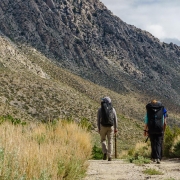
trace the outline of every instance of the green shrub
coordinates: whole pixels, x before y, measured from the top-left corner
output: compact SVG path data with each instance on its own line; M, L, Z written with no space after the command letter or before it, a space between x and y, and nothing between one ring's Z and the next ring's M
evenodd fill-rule
M176 157L180 157L180 141L176 143L174 147L173 152L175 156Z
M168 157L172 157L174 156L173 149L175 139L180 135L180 128L176 126L172 128L171 129L168 125L165 132L164 141L164 156Z
M173 132L168 125L166 128L164 139L164 156L169 157L170 155L170 151L172 147L174 139Z
M103 158L102 148L98 147L95 145L94 145L92 149L92 159L94 159L98 160Z

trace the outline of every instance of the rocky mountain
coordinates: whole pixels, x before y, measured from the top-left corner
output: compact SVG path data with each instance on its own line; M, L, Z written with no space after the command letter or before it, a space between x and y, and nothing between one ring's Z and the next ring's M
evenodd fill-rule
M68 114L71 110L65 112L65 108L59 109L54 107L61 101L61 98L70 97L74 98L74 94L81 92L89 97L89 103L93 98L97 102L100 97L107 92L114 97L115 104L121 103L119 110L120 113L124 113L138 119L144 113L142 109L138 111L134 110L138 103L143 105L152 98L158 98L163 102L169 110L176 114L179 114L180 98L180 47L172 43L168 44L161 42L149 33L124 22L119 18L115 16L98 0L33 0L29 1L21 0L0 0L0 11L1 53L0 58L3 75L1 79L2 87L6 87L8 92L7 95L1 94L3 101L8 100L12 108L22 109L27 112L31 116L37 117L40 113L44 119L57 113L57 116L53 115L53 119L63 114ZM89 93L87 83L92 82L108 89L98 92L100 88L95 86L94 90L96 95L92 95L94 92ZM61 84L66 82L66 88L61 90L68 89L67 93L65 97L61 97L60 89L56 82ZM80 80L82 82L71 80L75 78L71 73L75 74L89 81ZM11 94L17 94L23 97L26 94L23 101L18 100L17 96L15 101ZM73 104L68 101L67 107L71 108ZM46 102L49 96L53 102ZM25 108L28 100L30 105ZM127 100L122 101L121 98L125 99L126 96ZM80 99L77 104L81 107L80 103ZM25 85L27 89L22 91ZM118 93L117 97L112 93ZM8 73L6 67L11 71ZM18 87L16 91L12 88ZM123 108L130 108L124 111ZM134 100L134 104L129 102ZM63 71L66 76L68 77L63 76ZM37 95L37 89L39 94Z

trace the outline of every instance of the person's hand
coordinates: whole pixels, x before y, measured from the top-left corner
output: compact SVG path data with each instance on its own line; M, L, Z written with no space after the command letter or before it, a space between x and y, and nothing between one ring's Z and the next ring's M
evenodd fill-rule
M116 128L114 131L115 135L116 134L118 130Z
M146 131L144 131L144 136L148 136L148 132Z

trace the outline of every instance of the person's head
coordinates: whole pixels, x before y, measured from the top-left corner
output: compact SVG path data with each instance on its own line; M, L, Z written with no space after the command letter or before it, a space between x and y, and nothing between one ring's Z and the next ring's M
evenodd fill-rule
M154 104L158 105L162 105L162 103L161 102L156 100L157 99L153 99L151 102L151 104L152 104L156 105Z
M154 98L151 102L151 104L156 104L158 101L155 99Z
M111 102L111 101L110 97L103 97L102 100L102 102L105 102L110 104Z

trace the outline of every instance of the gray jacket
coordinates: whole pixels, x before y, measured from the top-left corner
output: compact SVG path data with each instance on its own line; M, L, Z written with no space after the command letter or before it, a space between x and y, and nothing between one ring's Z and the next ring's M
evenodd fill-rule
M97 115L97 124L98 130L100 130L100 126L102 117L101 108L99 108ZM117 117L115 109L113 107L114 119L114 129L117 130Z

